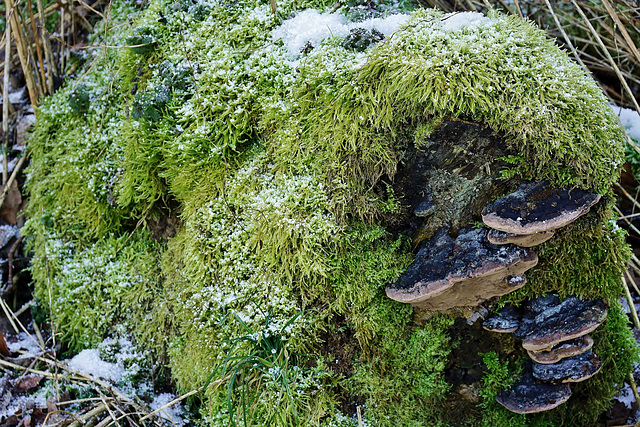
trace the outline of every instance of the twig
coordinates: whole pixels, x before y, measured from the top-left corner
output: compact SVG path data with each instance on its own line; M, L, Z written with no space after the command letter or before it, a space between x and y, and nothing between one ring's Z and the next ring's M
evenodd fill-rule
M640 296L640 290L635 282L635 281L628 271L627 273L633 287L637 294L638 295ZM630 263L629 265L634 271L637 270L633 268L632 263Z
M624 287L625 295L627 299L630 309L632 316L633 321L637 329L640 330L640 321L637 312L635 308L634 302L630 293L627 281L624 276L622 278ZM631 281L632 280L627 270L625 272Z
M77 421L78 420L75 415L67 411L63 410L57 410L49 412L48 411L47 415L44 420L42 426L47 426L47 422L50 416L56 414L61 413L66 414L73 418L73 419Z
M39 63L40 81L41 86L40 91L41 95L46 93L46 88L45 84L46 80L45 73L45 65L43 60L42 49L40 43L40 37L38 37L38 33L35 22L33 11L33 7L32 0L27 0L27 8L29 12L31 22L30 24L32 28L32 35L34 39L36 53L37 59L37 63Z
M102 403L95 408L83 415L78 417L74 422L69 425L69 427L79 427L91 418L98 415L102 413L106 410L106 406Z
M624 187L618 183L616 183L617 188L634 204L634 207L636 207L640 208L640 203L624 189Z
M519 2L518 0L514 0L514 3L516 7L518 14L521 17L519 18L524 18L523 14L520 7Z
M11 57L11 36L10 25L6 25L5 34L5 56L3 82L3 121L2 125L3 137L3 162L2 181L3 185L8 181L8 160L7 156L8 148L8 141L9 125L8 127L9 115L9 80ZM12 9L9 13L9 18L13 11Z
M58 406L62 406L69 405L77 403L85 403L90 402L101 401L101 398L97 397L99 398L90 398L78 399L61 402L56 402L57 407Z
M618 77L625 90L629 96L636 109L636 111L640 112L640 107L637 102L633 93L629 87L627 81L622 75L616 63L611 56L608 49L607 49L598 33L575 0L571 0L577 11L583 19L586 24L600 47L603 51L608 60L610 65Z
M562 34L565 41L570 49L576 60L581 66L585 72L589 73L589 69L582 61L576 49L573 45L570 39L566 33L557 16L552 6L548 0L544 0L553 18L556 25Z
M0 365L4 366L9 367L15 370L26 370L31 373L35 373L36 374L45 376L47 378L53 378L53 374L49 372L41 371L36 369L28 368L25 367L15 363L9 362L3 359L0 359Z
M117 419L116 417L111 410L108 405L105 398L102 393L98 390L97 390L100 396L100 398L105 407L109 414L112 420L115 422L116 426L120 427L119 422L118 424Z
M632 372L629 372L629 381L637 404L640 405L640 396L638 392L637 386Z
M45 17L53 12L57 9L58 9L59 5L57 2L56 2L49 6L45 9L41 11L40 8L38 13L34 15L34 19L41 19L39 18L43 16ZM25 22L25 25L30 25L31 23L31 19L27 19Z
M57 360L56 349L56 332L54 318L52 295L51 289L50 276L49 266L47 257L45 257L45 261L47 280L47 287L49 302L50 326L51 330L52 346L53 357ZM58 377L58 365L56 362L54 365L54 382L56 393L56 401L60 400Z
M630 219L635 218L640 216L640 213L633 213L635 214L625 215L621 216L620 219Z
M25 43L24 37L17 13L11 13L10 16L9 23L16 43L18 54L22 68L30 98L30 101L33 106L36 106L39 95L37 90L37 86L34 81L34 76L31 70L31 67L29 59L29 50ZM7 11L12 11L14 8L13 0L5 0L5 6Z
M9 308L4 299L0 297L0 304L7 317L11 322L13 326L17 333L20 333L16 327L16 323L15 324L12 319L15 319L15 322L19 325L23 332L25 332L30 339L40 347L40 343L31 335L10 308ZM40 348L44 352L45 348Z
M7 310L6 305L3 298L0 297L0 305L5 313L5 314L7 318L11 324L16 334L19 334L20 332L19 328L17 326L14 321L12 317Z
M45 342L43 338L39 327L36 321L34 320L33 319L32 326L33 324L34 331L41 345L41 348L45 348L46 347Z
M50 94L54 93L53 92L53 76L57 74L56 66L54 61L48 32L42 23L44 19L40 19L41 24L43 27L41 32L42 36L43 45L45 53L45 58L48 66L47 81L47 86ZM43 9L42 0L36 0L39 16L43 17L46 16L46 10ZM54 3L55 7L58 5Z
M15 313L16 317L18 317L31 307L34 304L35 300L32 300L22 305L20 309L18 309Z
M95 13L100 16L103 20L106 20L107 18L104 14L97 10L87 3L82 0L77 0L80 5L85 8Z

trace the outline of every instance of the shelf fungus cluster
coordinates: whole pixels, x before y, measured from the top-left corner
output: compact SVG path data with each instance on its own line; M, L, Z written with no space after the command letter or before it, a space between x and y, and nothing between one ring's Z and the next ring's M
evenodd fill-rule
M509 388L497 396L497 401L511 411L518 413L533 413L552 409L568 400L571 395L569 383L584 381L596 374L600 368L600 362L597 356L592 352L593 340L588 334L597 328L607 317L607 308L602 301L588 301L570 297L562 301L556 295L548 295L530 301L522 312L510 306L500 309L495 316L484 321L483 326L487 330L504 333L513 333L516 338L523 340L522 345L531 359L525 366L521 377Z
M482 221L492 229L488 235L488 239L494 244L506 244L511 243L524 247L531 247L549 240L554 234L556 230L567 225L588 212L602 197L598 194L576 189L555 189L544 183L524 183L514 192L485 207L482 212Z
M600 195L576 189L554 189L546 183L524 183L514 192L482 208L482 220L490 229L485 228L475 229L467 227L461 227L454 238L452 228L445 226L441 227L428 239L420 243L414 261L395 283L387 287L386 292L390 298L429 311L444 311L457 307L472 307L490 299L504 295L525 285L526 279L524 273L538 263L538 256L529 248L550 239L558 228L565 226L588 212L600 200ZM426 211L433 209L424 209L424 199L413 212L423 218Z

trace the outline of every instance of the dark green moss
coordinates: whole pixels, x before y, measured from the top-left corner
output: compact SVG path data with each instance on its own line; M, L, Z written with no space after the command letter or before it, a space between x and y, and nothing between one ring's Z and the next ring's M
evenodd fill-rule
M387 323L386 333L379 338L361 358L356 365L356 372L348 381L354 393L365 397L368 410L367 416L376 426L403 426L436 425L441 418L442 404L449 387L444 378L444 370L450 350L449 337L446 332L455 319L445 316L437 316L429 320L424 328L413 328L406 324L406 320L395 323Z

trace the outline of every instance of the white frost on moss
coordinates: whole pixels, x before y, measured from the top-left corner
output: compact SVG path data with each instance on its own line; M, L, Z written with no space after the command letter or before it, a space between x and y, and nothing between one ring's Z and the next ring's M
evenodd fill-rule
M464 29L472 29L480 26L484 24L491 24L493 20L480 13L474 12L463 12L459 13L453 13L445 15L441 20L442 22L440 29L447 31L458 31Z

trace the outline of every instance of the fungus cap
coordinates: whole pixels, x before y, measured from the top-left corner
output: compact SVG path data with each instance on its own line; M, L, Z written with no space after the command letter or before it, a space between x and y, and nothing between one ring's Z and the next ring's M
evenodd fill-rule
M524 235L529 235L557 229L567 225L588 212L601 198L600 194L588 192L583 190L566 188L556 189L549 186L546 182L540 183L524 183L514 192L486 206L482 212L482 221L491 228L509 233Z
M501 333L511 333L516 331L520 325L522 314L514 307L510 305L506 305L506 306L498 310L495 315L489 318L483 322L483 328L489 331Z
M497 395L496 401L512 412L523 414L535 413L549 410L554 408L567 401L571 395L571 390L568 384L539 383L532 375L531 368L526 368L520 379L510 387Z
M601 367L601 363L598 357L590 350L571 357L565 358L554 364L534 364L532 374L535 378L542 381L563 382L580 382L590 378L598 372Z
M512 245L500 246L491 244L486 237L486 229L462 228L455 240L450 236L448 228L442 227L433 238L423 243L413 262L396 283L386 288L387 296L394 300L410 304L428 310L444 311L454 307L474 306L490 298L503 295L524 286L526 281L523 273L537 264L538 259L536 254L530 250Z
M526 315L520 327L516 332L515 336L523 339L523 347L527 350L537 351L550 349L556 344L586 335L596 329L605 319L607 315L606 305L601 300L587 301L571 296L556 305L552 305L538 313L533 311Z
M589 335L584 335L584 336L557 344L549 350L534 351L528 350L527 352L530 358L536 362L542 364L554 364L565 358L574 356L583 353L592 348L594 341Z
M512 244L523 247L532 247L543 243L552 238L555 233L555 230L551 230L529 234L519 234L509 233L491 228L488 233L488 239L491 243L499 245Z

